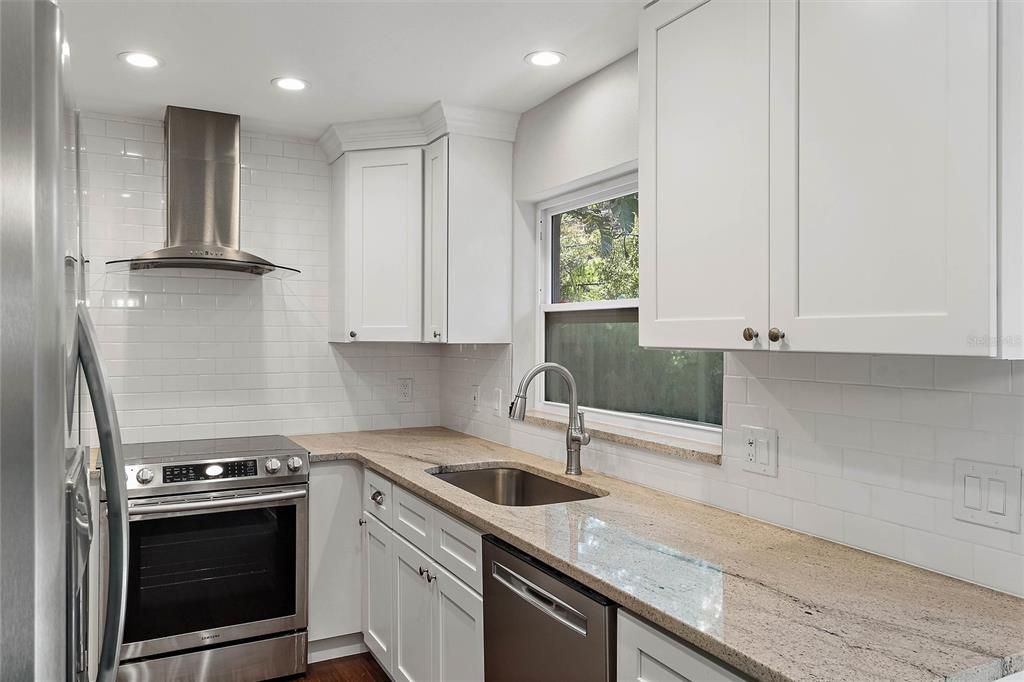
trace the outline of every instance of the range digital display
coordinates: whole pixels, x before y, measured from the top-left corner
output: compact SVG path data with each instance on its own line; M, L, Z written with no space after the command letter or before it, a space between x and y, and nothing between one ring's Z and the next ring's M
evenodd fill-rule
M257 476L257 465L255 459L213 463L191 464L168 466L163 466L163 483L169 483L201 481L207 480Z

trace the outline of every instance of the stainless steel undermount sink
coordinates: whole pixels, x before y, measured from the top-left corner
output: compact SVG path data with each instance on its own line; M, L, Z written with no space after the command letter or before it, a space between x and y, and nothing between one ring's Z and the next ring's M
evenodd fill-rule
M537 506L598 498L604 495L569 486L522 469L506 466L497 466L479 469L451 471L442 470L431 474L436 477L492 503L507 506Z

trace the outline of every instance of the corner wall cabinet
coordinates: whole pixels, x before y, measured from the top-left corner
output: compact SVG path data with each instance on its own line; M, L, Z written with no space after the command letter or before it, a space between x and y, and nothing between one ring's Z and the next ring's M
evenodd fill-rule
M769 0L661 0L642 13L640 45L640 194L645 236L641 241L640 344L667 347L1021 357L1022 353L1022 171L1023 10L1019 4L979 0L896 0L892 2Z
M369 469L365 474L362 518L364 549L364 639L368 648L393 679L405 682L456 680L470 682L483 679L483 604L480 592L481 554L481 534Z
M511 341L512 197L512 141L515 120L489 131L482 115L459 113L471 134L450 131L425 144L376 149L359 148L343 152L332 165L329 283L329 338L330 342L383 341L438 343L507 343ZM406 143L410 140L390 138L365 143Z

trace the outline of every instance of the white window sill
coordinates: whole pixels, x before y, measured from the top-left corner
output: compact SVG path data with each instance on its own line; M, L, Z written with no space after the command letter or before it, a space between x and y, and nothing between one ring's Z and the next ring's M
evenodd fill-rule
M592 438L667 455L681 459L715 465L722 465L721 429L697 425L673 424L661 420L627 416L584 408L585 426ZM545 403L527 412L526 423L565 431L568 419L568 408L552 403Z

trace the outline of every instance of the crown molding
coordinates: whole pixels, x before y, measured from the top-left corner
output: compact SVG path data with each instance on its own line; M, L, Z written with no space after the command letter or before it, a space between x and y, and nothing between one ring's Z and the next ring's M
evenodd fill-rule
M417 116L331 124L317 142L329 163L348 151L425 145L445 134L459 134L514 142L520 115L508 112L451 105L438 101Z

